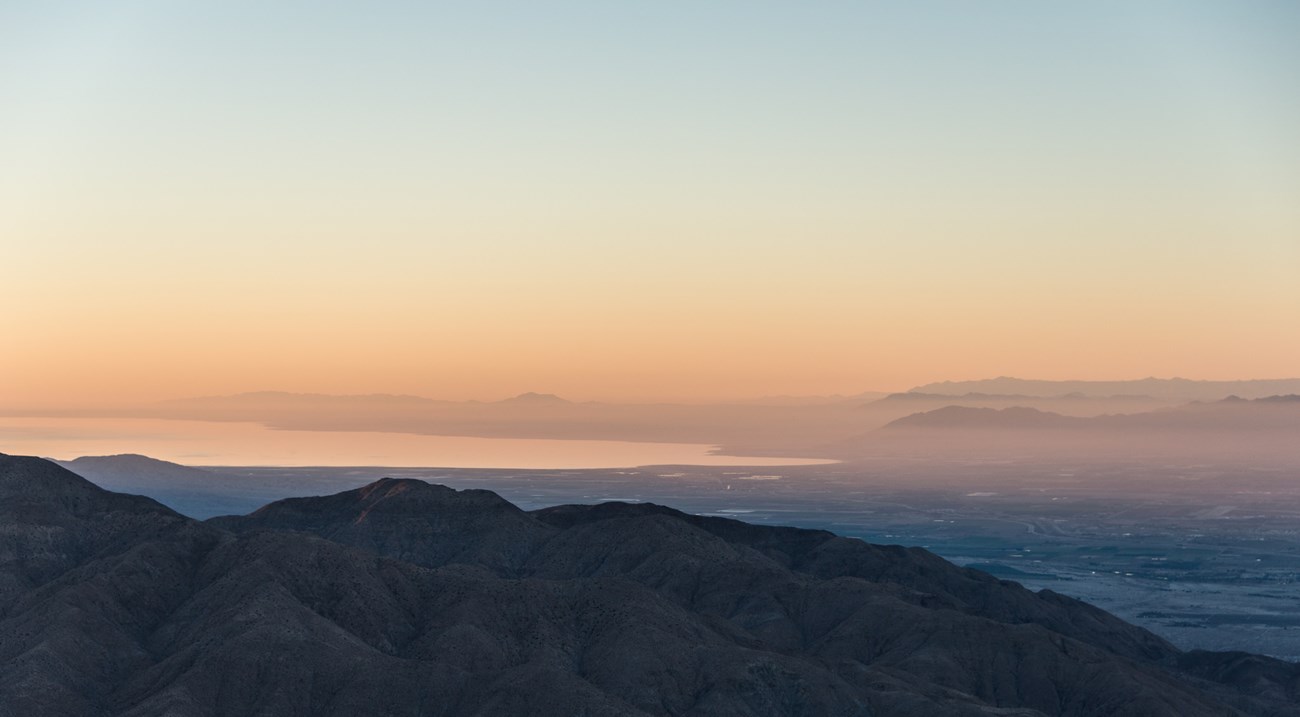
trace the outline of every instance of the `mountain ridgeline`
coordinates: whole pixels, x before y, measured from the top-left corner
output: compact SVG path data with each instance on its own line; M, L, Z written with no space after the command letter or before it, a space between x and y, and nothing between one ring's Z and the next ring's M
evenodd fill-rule
M290 431L333 431L497 438L632 441L717 445L724 454L739 456L771 456L857 460L871 448L858 439L897 420L918 413L956 407L1000 409L1025 408L1072 417L1149 414L1158 422L1169 411L1236 396L1246 400L1300 394L1300 379L1229 381L1194 381L1182 379L1146 379L1134 381L1046 381L1002 378L988 380L929 384L901 393L846 396L773 397L750 401L688 404L573 401L549 393L526 393L498 401L451 401L404 395L343 395L299 394L273 391L174 400L148 405L58 414L65 417L170 419L247 422ZM194 501L179 494L175 501Z
M929 406L924 398L915 402L927 408L893 420L884 426L823 447L823 453L850 461L867 456L907 454L932 458L940 456L1015 459L1056 457L1065 460L1200 460L1249 465L1294 466L1300 459L1300 395L1289 394L1247 399L1233 396L1210 402L1199 402L1139 412L1092 415L1069 415L1017 403Z
M118 492L147 495L187 516L205 518L223 514L249 512L272 500L288 497L273 484L269 485L232 473L189 467L136 454L123 454L106 456L84 456L71 460L54 462L102 487Z
M965 381L944 381L915 387L910 392L955 395L971 393L1006 394L1036 397L1055 397L1071 395L1097 397L1144 397L1168 399L1180 402L1195 401L1214 401L1232 395L1248 398L1259 398L1274 395L1300 393L1300 378L1232 380L1195 380L1180 378L1149 378L1133 380L1105 381L1067 381L1023 379L1005 376L992 379Z
M415 480L384 480L337 495L280 500L245 516L192 521L147 498L109 492L46 460L0 455L0 715L639 715L1114 715L1119 716L1300 715L1300 670L1293 664L1240 653L1181 652L1161 639L1082 602L1047 591L1036 593L978 571L957 567L922 549L871 545L822 531L752 525L644 504L565 505L527 513L488 491L459 491Z

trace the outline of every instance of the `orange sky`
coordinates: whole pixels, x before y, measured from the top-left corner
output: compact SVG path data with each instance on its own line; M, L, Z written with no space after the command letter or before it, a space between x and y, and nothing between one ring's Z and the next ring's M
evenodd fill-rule
M665 8L635 18L564 10L509 22L470 10L356 17L337 9L304 19L291 37L238 3L199 19L188 10L144 3L71 17L37 9L0 18L0 157L0 374L0 406L99 404L268 389L340 393L389 392L484 400L537 390L581 400L687 400L904 389L927 381L1013 375L1034 378L1250 378L1300 375L1300 53L1291 40L1298 13L1185 2L1154 11L1120 3L1073 9L1019 5L1010 24L995 11L841 8L814 16L766 5L741 24L703 14L686 23ZM937 48L918 62L916 46Z

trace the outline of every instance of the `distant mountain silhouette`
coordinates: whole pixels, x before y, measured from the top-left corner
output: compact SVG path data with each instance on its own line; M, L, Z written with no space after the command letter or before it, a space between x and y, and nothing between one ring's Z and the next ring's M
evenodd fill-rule
M67 461L55 461L60 465L105 488L121 492L183 486L190 487L199 487L221 478L219 474L137 454L120 454L105 456L85 456Z
M885 417L887 422L911 413L939 409L951 406L962 406L976 408L998 408L1021 407L1073 416L1092 416L1110 413L1134 413L1175 406L1186 402L1138 395L1091 396L1079 393L1069 393L1051 396L1037 396L1021 394L1000 394L973 392L957 395L915 392L894 393L861 407L864 413Z
M85 456L69 461L55 461L60 465L103 488L123 493L146 494L182 514L199 519L220 515L252 510L285 495L274 486L268 486L231 473L191 467L136 454L106 456Z
M337 495L281 501L243 517L195 523L146 498L108 493L47 460L0 455L0 714L148 717L202 715L876 715L1086 715L1100 717L1296 716L1300 666L1240 653L1187 653L1096 608L1048 591L1036 593L914 548L877 546L819 531L758 526L645 504L562 506L526 514L486 491L457 491L408 480L385 480Z
M516 396L496 403L502 404L532 406L540 406L569 405L571 402L556 395L547 393L527 392Z
M1000 409L951 406L911 415L891 422L883 430L909 428L933 428L979 430L1002 429L1144 430L1173 431L1204 429L1237 432L1254 432L1267 430L1300 431L1300 397L1292 395L1247 399L1234 396L1208 403L1194 403L1175 408L1138 413L1083 417L1067 416L1025 407L1011 407Z
M972 393L1001 394L1015 394L1046 398L1077 394L1093 397L1111 397L1125 395L1143 396L1174 401L1214 401L1233 395L1249 398L1258 398L1272 395L1300 393L1300 378L1223 381L1148 378L1136 380L1112 381L1067 381L1033 380L1008 377L999 377L994 379L963 381L945 381L914 387L910 392L950 395L962 395Z
M882 430L909 428L933 428L979 430L1002 429L1082 428L1097 425L1097 418L1072 417L1025 407L1011 407L999 409L958 406L948 406L942 408L910 415L893 421Z
M1022 394L1001 394L973 392L957 395L910 391L890 394L879 400L881 401L897 402L902 401L946 401L951 402L955 399L978 402L1019 402L1043 399L1070 401L1095 401L1100 400L1145 402L1155 400L1152 396L1129 394L1106 396L1096 396L1075 392L1051 396L1042 396Z
M1238 464L1294 465L1300 458L1300 401L1280 396L1248 400L1234 397L1211 402L1197 402L1142 412L1093 415L1068 415L1022 406L994 408L953 405L916 412L847 439L826 444L813 452L852 461L863 458L914 456L951 459L1132 461L1137 460L1191 460Z

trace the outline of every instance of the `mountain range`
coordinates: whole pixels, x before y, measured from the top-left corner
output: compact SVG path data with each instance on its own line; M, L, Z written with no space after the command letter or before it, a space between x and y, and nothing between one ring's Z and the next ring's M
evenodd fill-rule
M953 405L900 418L887 425L887 429L914 428L938 428L972 430L1026 429L1129 430L1138 429L1167 431L1208 429L1245 432L1268 431L1300 431L1300 395L1280 395L1254 399L1243 399L1235 396L1211 403L1194 403L1169 409L1129 414L1110 414L1094 416L1067 416L1030 407L1018 406L999 409Z
M1231 396L1253 399L1300 393L1300 379L1233 381L1193 381L1182 379L1146 379L1135 381L1046 381L1000 378L978 381L936 383L889 395L778 397L752 402L702 404L574 402L552 394L526 393L499 401L445 401L406 395L323 395L271 391L175 400L111 410L32 413L19 411L12 415L38 417L142 418L255 423L281 430L367 432L470 437L688 443L715 446L728 455L855 459L855 450L825 454L826 448L852 444L855 438L912 414L955 406L975 408L1030 408L1066 416L1091 417L1112 414L1157 413L1193 402L1215 402Z
M1216 401L1233 394L1244 398L1258 398L1272 395L1300 393L1300 378L1235 380L1195 380L1180 378L1149 378L1133 380L1105 381L1068 381L1023 379L1003 376L998 378L966 381L945 381L914 387L911 392L956 396L969 393L1012 394L1047 398L1073 394L1092 397L1139 396L1183 402L1192 401Z
M1300 459L1300 396L1287 395L1248 399L1232 397L1211 402L1199 402L1141 412L1078 416L1014 405L1003 407L949 405L897 418L882 427L824 446L820 453L851 461L864 457L898 455L1023 459L1053 456L1060 459L1096 461L1119 460L1201 460L1246 465L1295 465Z
M278 500L248 515L193 521L148 498L109 492L42 458L0 456L0 715L715 715L1092 715L1101 716L1300 715L1300 666L1242 653L1182 652L1160 638L1084 603L955 566L922 549L870 544L823 531L759 526L646 504L565 505L526 513L487 490L458 491L416 480L386 479L335 495Z

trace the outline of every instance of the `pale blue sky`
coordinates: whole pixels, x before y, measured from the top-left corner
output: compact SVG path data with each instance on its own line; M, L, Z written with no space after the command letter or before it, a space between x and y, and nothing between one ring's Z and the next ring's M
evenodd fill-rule
M708 339L664 329L684 312L738 332L718 338L750 357L765 331L806 331L797 337L829 346L846 364L819 368L788 358L760 366L734 392L814 369L842 388L1022 371L1086 377L1087 365L1069 365L1073 338L1017 367L1003 355L909 373L909 351L940 350L908 332L953 332L952 303L988 317L992 334L1024 346L1064 319L1095 344L1115 343L1114 317L1143 306L1122 338L1169 333L1178 338L1149 348L1150 369L1115 356L1092 357L1099 374L1179 372L1225 375L1274 373L1300 361L1300 346L1275 332L1300 304L1300 79L1300 3L1251 1L976 2L657 2L651 3L137 2L0 2L0 260L34 268L0 286L6 304L56 286L65 298L0 324L33 346L50 345L52 325L91 330L111 320L139 320L139 341L163 341L160 293L213 326L257 326L268 306L298 299L272 333L285 334L314 309L334 317L373 303L372 281L396 292L393 327L431 320L463 346L513 350L511 304L565 317L571 334L590 333L614 320L584 314L597 302L647 326L646 345ZM477 323L500 326L501 336L485 337L439 307L468 292L498 298L474 307ZM1249 349L1179 366L1179 358L1207 350L1192 334L1229 335ZM856 332L909 347L854 375L879 348L843 335ZM312 352L324 338L306 330L286 351ZM31 348L11 368L28 375L45 363ZM521 366L501 371L529 383ZM272 374L255 387L283 387ZM425 343L404 348L428 359Z

